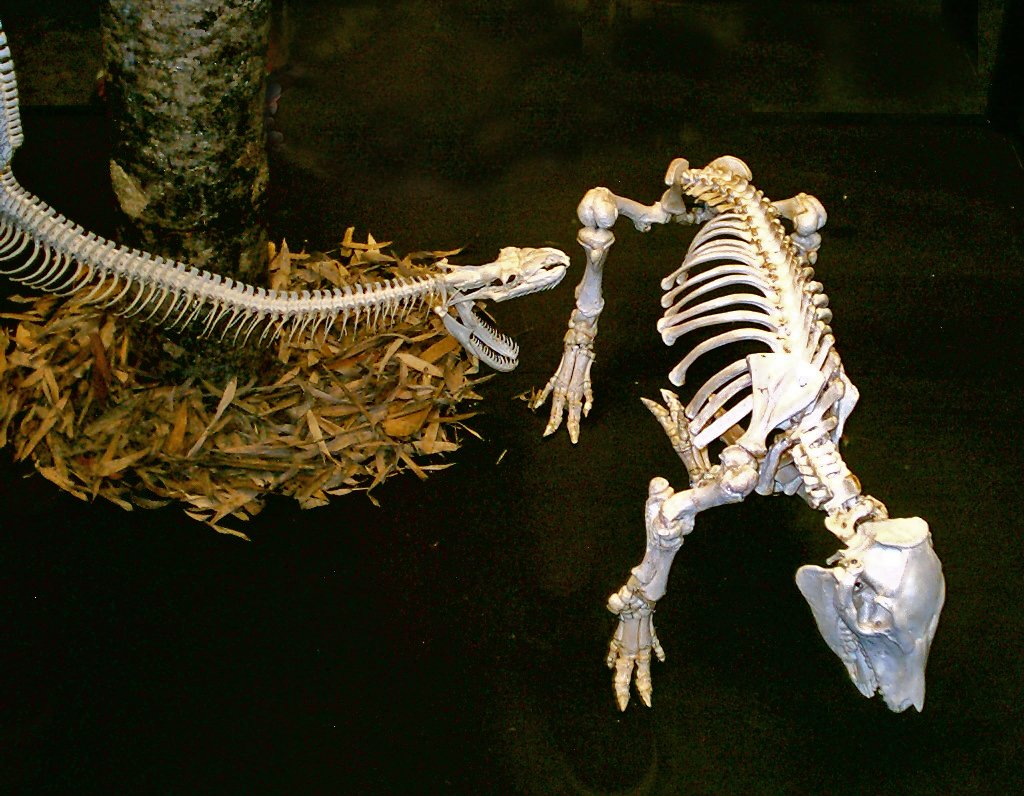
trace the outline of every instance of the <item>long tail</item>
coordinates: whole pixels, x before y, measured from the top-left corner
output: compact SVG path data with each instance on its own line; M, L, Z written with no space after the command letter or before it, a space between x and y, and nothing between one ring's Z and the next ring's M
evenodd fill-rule
M367 319L387 323L403 317L417 305L432 304L447 291L441 275L390 279L366 285L357 284L327 291L275 291L235 281L186 264L125 247L86 230L69 220L19 184L10 168L14 153L23 141L15 69L5 34L0 27L0 246L0 272L37 290L63 295L75 294L87 302L98 302L129 317L147 312L146 317L163 326L183 328L198 320L202 325L201 335L217 334L223 339L242 343L259 330L261 339L328 329L339 319L344 330L350 320L355 324Z

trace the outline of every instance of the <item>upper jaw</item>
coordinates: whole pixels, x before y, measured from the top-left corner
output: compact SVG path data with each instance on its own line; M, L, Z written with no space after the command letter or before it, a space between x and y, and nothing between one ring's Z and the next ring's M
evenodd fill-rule
M564 252L553 248L523 249L510 247L501 250L499 258L494 262L478 266L446 266L454 272L448 279L449 287L454 290L448 305L464 302L469 303L480 300L491 300L499 302L550 289L559 284L567 271L570 259ZM513 276L517 281L513 284L508 283Z
M502 301L552 289L560 283L567 270L567 265L555 260L546 264L541 279L532 281L523 281L511 288L506 289L500 296L495 296L495 301Z

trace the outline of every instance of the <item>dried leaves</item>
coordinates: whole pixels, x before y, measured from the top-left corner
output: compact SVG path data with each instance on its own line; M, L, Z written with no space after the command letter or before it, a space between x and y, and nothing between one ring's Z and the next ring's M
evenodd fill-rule
M169 385L152 383L130 366L131 332L120 319L95 308L47 297L17 300L29 308L0 316L18 325L0 329L0 446L12 443L16 460L31 459L42 476L86 501L101 495L126 509L154 507L181 500L188 515L226 534L245 535L223 524L226 517L246 520L261 510L266 494L293 496L304 509L326 504L330 496L370 489L397 472L410 471L421 477L448 464L427 462L458 447L458 432L469 415L455 413L459 401L480 398L473 390L482 379L434 314L421 310L399 325L351 336L276 342L278 367L263 383L192 384ZM271 285L301 290L344 285L376 274L414 276L425 269L409 258L397 262L370 236L366 243L354 242L349 228L338 259L270 250ZM452 252L440 252L416 259L436 259Z

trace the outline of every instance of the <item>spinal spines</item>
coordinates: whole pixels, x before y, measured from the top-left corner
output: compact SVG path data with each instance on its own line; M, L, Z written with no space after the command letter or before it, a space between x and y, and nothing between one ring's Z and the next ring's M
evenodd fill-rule
M0 115L0 169L7 168L14 152L23 143L23 135L19 109L17 84L13 61L7 42L6 34L0 28Z
M249 285L141 251L123 247L79 227L22 187L8 169L0 173L0 261L17 261L27 249L31 251L15 268L0 268L0 272L37 289L64 295L80 292L83 301L113 307L126 316L144 315L147 319L169 328L183 328L201 318L203 335L219 334L223 338L242 343L258 331L260 339L328 330L340 319L343 331L358 326L396 320L420 305L431 304L446 293L442 274L410 278L399 277L324 291L277 291Z
M761 191L755 189L744 176L718 168L685 170L676 176L681 191L718 211L695 235L681 266L662 281L664 314L658 327L666 344L701 328L728 325L732 328L698 344L669 376L677 386L682 384L691 365L706 352L741 340L761 342L775 352L796 353L811 361L828 330L831 313L827 308L828 300L796 246L791 241L778 218L779 213Z
M799 443L790 450L793 461L802 479L807 501L814 509L823 509L830 512L835 511L861 494L859 484L845 463L832 436L827 422L819 419L812 427L798 429L797 436Z

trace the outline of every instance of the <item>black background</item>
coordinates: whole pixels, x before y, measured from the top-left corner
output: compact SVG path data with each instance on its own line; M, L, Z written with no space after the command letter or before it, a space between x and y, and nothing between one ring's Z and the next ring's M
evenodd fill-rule
M0 465L0 781L10 793L381 793L386 792L587 793L1005 793L1019 785L1021 666L1020 486L1022 171L1019 155L1019 6L1008 3L994 72L980 70L971 3L620 3L613 22L600 2L584 17L553 2L293 3L295 64L277 116L285 148L274 154L272 231L292 246L333 247L350 224L406 251L466 245L466 262L486 262L501 245L556 245L573 254L574 267L558 290L493 308L500 326L522 344L521 368L487 383L472 437L429 482L399 477L375 491L381 509L357 494L310 513L278 500L245 528L252 543L220 536L174 509L128 513L102 502L86 506L4 455ZM648 478L662 474L681 489L686 475L639 397L654 397L682 352L663 348L655 332L660 278L675 268L692 232L666 227L641 236L623 223L609 262L594 376L596 404L575 447L563 432L542 441L545 418L515 398L552 374L581 270L574 207L587 188L600 184L647 203L659 198L665 166L678 155L700 165L726 152L747 160L757 185L773 198L813 192L830 211L818 271L832 300L839 351L863 398L847 427L846 461L893 515L928 518L947 578L947 603L931 653L926 710L897 715L860 696L820 637L791 577L801 563L821 563L836 547L817 515L796 499L760 498L702 515L677 561L657 623L669 660L654 667L654 707L616 711L603 657L615 621L603 605L643 553L642 509ZM88 5L7 3L4 21L24 89L26 143L14 162L21 182L88 228L111 231L104 114L100 105L48 105L21 64L63 59L72 80L95 53L40 51L36 31L67 28L88 41L96 26Z

